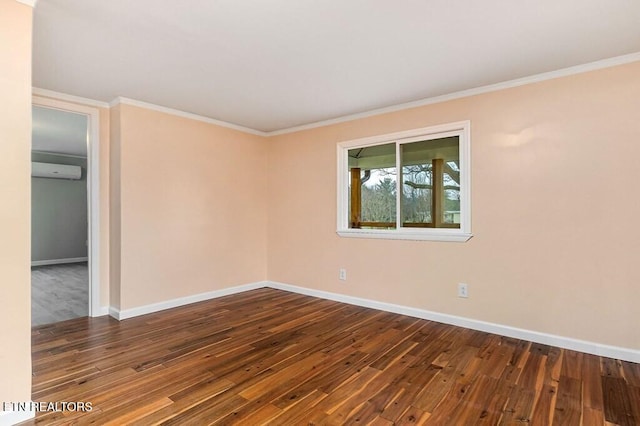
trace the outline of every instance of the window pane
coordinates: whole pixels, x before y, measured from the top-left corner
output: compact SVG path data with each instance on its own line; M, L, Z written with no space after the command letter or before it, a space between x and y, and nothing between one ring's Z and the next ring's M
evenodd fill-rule
M403 165L402 170L403 184L402 205L401 207L403 224L424 223L432 223L432 164L423 163L423 164Z
M362 222L367 223L372 221L378 224L370 226L374 227L395 228L396 224L396 168L392 168L374 169L370 170L369 178L362 185ZM363 174L367 172L363 170Z
M397 173L395 165L395 143L386 144L348 150L349 167L350 171L349 228L357 228L390 229L396 228L396 191Z
M458 228L460 223L459 158L459 139L458 136L403 144L400 146L402 173L402 183L401 216L404 227L453 227Z

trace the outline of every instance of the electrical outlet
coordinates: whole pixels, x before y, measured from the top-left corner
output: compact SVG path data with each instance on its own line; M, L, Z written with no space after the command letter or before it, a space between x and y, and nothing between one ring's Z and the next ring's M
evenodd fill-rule
M458 297L463 298L468 298L468 285L465 283L458 283Z
M346 281L347 279L347 273L346 269L342 268L340 269L339 270L339 279L343 281Z

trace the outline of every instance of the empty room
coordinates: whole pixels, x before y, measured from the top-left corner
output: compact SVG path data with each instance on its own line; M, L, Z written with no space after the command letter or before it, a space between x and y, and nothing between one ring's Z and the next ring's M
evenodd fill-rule
M640 209L633 183L640 175L640 3L632 0L532 2L251 1L0 0L0 92L3 98L0 126L0 279L2 286L0 373L0 425L138 425L229 424L252 425L433 424L640 425L640 228L634 225ZM67 296L65 275L41 286L46 295L32 302L32 256L46 239L59 254L43 254L35 262L64 259L83 263L83 296ZM67 235L79 228L79 251L61 252L63 239L39 227L51 218L55 185L79 188L85 204L50 228ZM39 113L82 118L81 148L73 153L47 148L63 118L41 121ZM61 171L67 166L81 167L81 175L68 179L32 177L34 161ZM74 302L73 316L44 314L68 310L57 304Z

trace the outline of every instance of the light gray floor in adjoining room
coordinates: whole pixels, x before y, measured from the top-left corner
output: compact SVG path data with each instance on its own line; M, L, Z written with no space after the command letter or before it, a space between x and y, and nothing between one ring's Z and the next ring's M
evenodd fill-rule
M81 263L40 266L31 267L31 298L32 326L47 324L80 317L88 316L88 267L87 262Z

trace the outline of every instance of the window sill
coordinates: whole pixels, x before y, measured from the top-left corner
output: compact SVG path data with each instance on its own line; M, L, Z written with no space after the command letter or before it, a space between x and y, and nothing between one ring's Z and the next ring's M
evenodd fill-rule
M418 231L414 230L377 230L369 229L365 230L359 229L345 229L336 231L340 237L357 238L382 239L397 240L437 241L446 242L466 242L474 235L470 233L464 233L459 231L441 230L422 230Z

